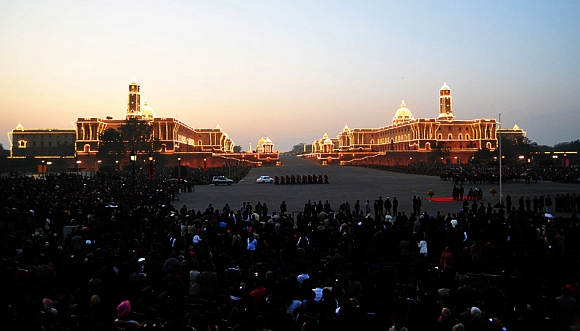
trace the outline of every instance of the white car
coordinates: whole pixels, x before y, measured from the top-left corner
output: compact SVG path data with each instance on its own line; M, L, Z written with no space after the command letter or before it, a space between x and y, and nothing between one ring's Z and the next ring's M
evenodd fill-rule
M274 181L274 179L268 176L261 176L255 181L258 183L273 183Z

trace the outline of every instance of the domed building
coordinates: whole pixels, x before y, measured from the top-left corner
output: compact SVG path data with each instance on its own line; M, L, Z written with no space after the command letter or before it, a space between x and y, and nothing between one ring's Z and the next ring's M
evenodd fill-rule
M411 112L406 106L404 99L401 104L401 108L398 109L393 117L392 122L393 125L398 125L409 121L414 120L414 118Z
M399 109L395 111L391 124L380 128L362 128L350 129L347 124L336 138L329 138L326 132L321 139L313 141L311 153L303 155L310 159L314 159L323 164L330 161L341 164L377 164L392 165L419 162L467 163L477 150L484 148L494 151L497 145L496 133L497 121L493 119L456 120L453 111L451 89L445 82L439 91L439 112L437 118L415 118L403 100ZM433 158L437 154L437 161Z
M338 144L338 140L336 137L334 140L329 138L328 134L324 133L323 137L320 139L313 142L312 145L314 150L330 152L334 150L336 145Z
M274 145L271 139L265 136L262 136L260 140L258 141L256 151L259 153L273 153L274 151Z
M145 98L144 104L141 108L140 106L140 111L142 119L149 121L153 121L155 114L154 110L150 107L148 105L147 99Z
M133 125L137 130L148 135L139 137L136 142L127 141L128 151L134 150L138 155L148 155L149 153L163 155L179 154L181 165L200 166L199 159L206 160L204 164L208 166L216 166L229 161L225 160L217 160L227 153L233 154L235 144L219 126L215 128L194 128L176 118L170 117L157 117L153 108L149 106L146 98L141 106L141 93L139 84L134 78L129 84L126 113L124 119L102 118L78 118L75 124L76 128L76 145L77 157L96 157L99 150L106 142L102 140L104 132L111 129L121 132L123 127L127 125ZM177 158L171 161L177 162Z
M52 168L61 171L73 168L82 171L94 171L105 166L119 169L134 162L156 162L160 166L187 166L196 168L229 167L240 163L247 166L279 165L279 153L274 150L274 145L271 139L263 137L259 144L259 152L234 152L235 143L218 125L214 128L195 128L174 117L158 117L145 98L142 106L140 85L134 77L129 83L125 116L115 119L111 116L102 117L87 117L77 118L73 129L26 129L20 124L9 133L11 158L30 159L29 166L36 166L35 158L42 157L46 160L45 166L52 163L51 159L58 159L62 168ZM129 160L132 155L136 156L136 160Z

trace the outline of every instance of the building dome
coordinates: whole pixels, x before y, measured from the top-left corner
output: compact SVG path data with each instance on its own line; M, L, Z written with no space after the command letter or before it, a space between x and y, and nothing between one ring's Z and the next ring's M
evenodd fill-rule
M333 141L332 143L331 139L327 138L325 139L323 144L326 145L333 145Z
M136 80L134 76L132 80L129 84L130 85L139 85L139 84Z
M147 105L149 104L145 98L144 104L140 109L142 117L143 118L147 120L153 120L154 116L155 118L155 113L153 109Z
M401 106L396 112L394 116L392 121L393 125L397 125L408 121L414 120L414 117L411 112L406 106L403 99Z
M449 86L445 83L447 82L444 82L443 86L439 89L442 90L450 90Z
M258 142L256 149L259 153L271 153L274 145L272 141L272 140L265 136L262 136L262 137Z

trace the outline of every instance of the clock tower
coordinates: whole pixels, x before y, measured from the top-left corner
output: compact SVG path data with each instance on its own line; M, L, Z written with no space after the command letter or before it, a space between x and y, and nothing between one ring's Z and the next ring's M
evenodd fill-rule
M440 106L438 119L449 120L454 120L454 117L452 107L452 102L451 91L448 85L445 83L440 89L440 97L439 95Z
M127 112L126 119L140 117L140 87L138 82L133 78L129 85L128 102L127 108Z

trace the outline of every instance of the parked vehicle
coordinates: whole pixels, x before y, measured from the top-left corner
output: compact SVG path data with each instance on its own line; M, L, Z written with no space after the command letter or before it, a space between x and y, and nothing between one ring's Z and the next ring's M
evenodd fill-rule
M222 184L231 185L233 182L233 180L229 179L224 176L214 176L213 178L213 182L216 186Z
M255 181L258 183L273 183L274 181L274 179L269 176L261 176Z

